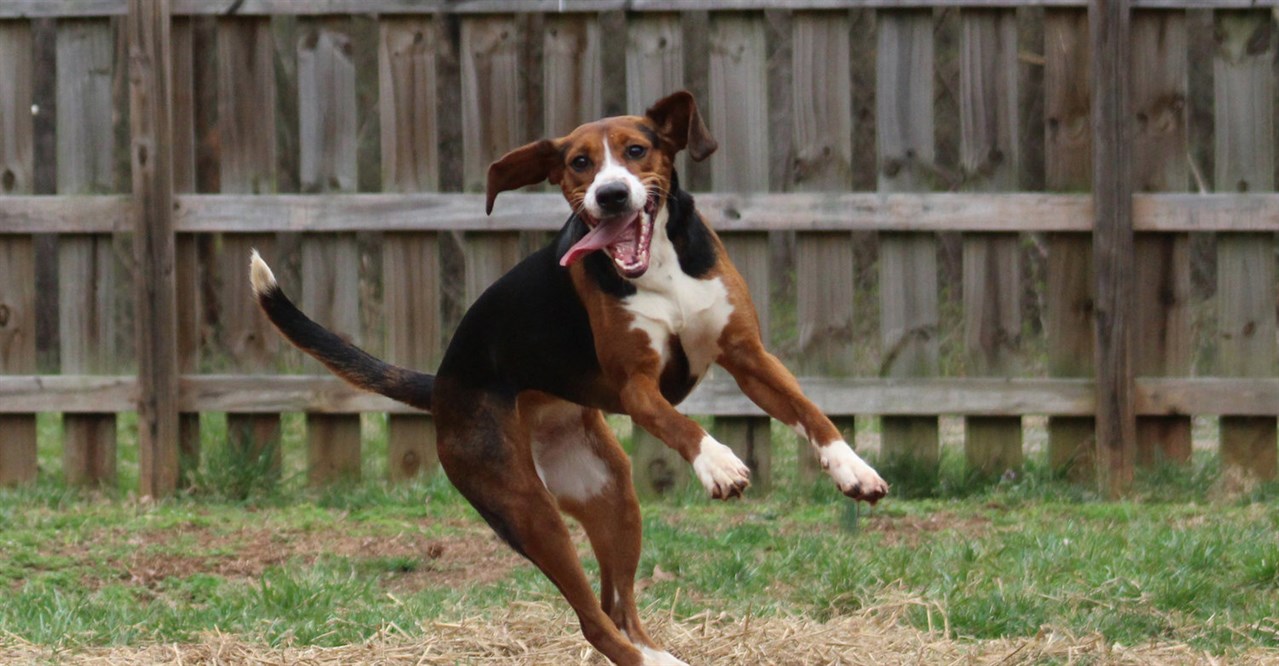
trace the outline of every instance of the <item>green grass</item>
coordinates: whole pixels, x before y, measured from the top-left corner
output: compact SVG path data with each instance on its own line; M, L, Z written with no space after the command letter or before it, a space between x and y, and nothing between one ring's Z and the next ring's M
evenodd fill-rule
M960 453L945 450L937 487L912 499L893 498L854 515L829 484L807 485L794 481L793 447L778 446L776 489L771 496L714 504L694 490L644 506L645 542L640 578L663 572L642 594L642 604L687 617L709 608L734 614L805 614L820 619L911 600L905 621L922 628L947 626L957 639L1032 636L1046 626L1129 645L1158 641L1180 641L1219 654L1256 646L1279 646L1279 493L1264 485L1234 499L1215 496L1216 467L1206 455L1187 468L1166 467L1142 473L1133 502L1103 503L1089 492L1058 480L1034 457L1016 478L990 485L965 476ZM488 577L478 576L494 566L488 559L443 566L414 543L473 543L502 554L478 518L442 477L404 486L386 486L375 463L366 482L325 490L307 490L296 472L298 441L286 423L285 473L276 489L248 484L246 492L225 492L214 486L234 478L211 441L197 492L157 503L138 503L127 491L87 491L63 488L47 473L35 487L0 492L0 585L9 594L0 608L0 628L27 641L62 647L189 640L213 628L264 643L336 645L358 642L393 624L412 634L423 620L459 618L505 608L514 600L558 600L555 589L529 565L509 558ZM256 556L262 566L238 572L233 563ZM374 446L365 459L385 456Z

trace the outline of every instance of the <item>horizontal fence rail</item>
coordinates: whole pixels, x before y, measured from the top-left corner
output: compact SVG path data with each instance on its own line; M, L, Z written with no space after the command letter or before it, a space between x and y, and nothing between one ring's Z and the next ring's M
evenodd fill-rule
M699 210L719 233L782 231L879 231L1032 233L1089 232L1093 229L1093 206L1089 195L1032 193L983 194L779 193L731 194L710 192L694 194ZM174 226L178 233L348 232L355 231L554 231L562 227L568 208L559 193L504 193L491 215L483 215L484 195L469 194L199 195L175 195ZM1270 232L1279 229L1279 194L1166 194L1133 195L1133 227L1136 232ZM87 196L77 197L13 196L0 199L0 234L67 233L109 233L128 231L135 213L130 196Z

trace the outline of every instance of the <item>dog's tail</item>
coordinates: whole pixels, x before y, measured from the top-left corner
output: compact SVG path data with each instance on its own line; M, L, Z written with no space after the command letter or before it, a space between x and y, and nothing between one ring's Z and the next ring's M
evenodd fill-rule
M272 271L255 249L251 254L250 280L259 305L278 330L297 347L322 363L336 375L355 386L424 410L430 410L435 376L392 365L373 356L310 319L295 306L281 290Z

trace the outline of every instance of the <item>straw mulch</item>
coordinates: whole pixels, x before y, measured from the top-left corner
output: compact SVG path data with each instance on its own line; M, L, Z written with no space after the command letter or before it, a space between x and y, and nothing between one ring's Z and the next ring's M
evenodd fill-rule
M710 664L797 665L1004 664L1272 664L1279 663L1279 650L1253 650L1227 656L1213 656L1180 644L1112 645L1099 636L1073 636L1046 629L1035 637L985 641L947 639L943 625L930 632L909 628L899 621L910 601L822 622L801 618L730 618L709 612L678 621L652 608L646 615L650 632L669 650L694 666ZM584 642L570 613L552 605L520 603L492 617L474 617L455 622L429 622L411 636L397 627L388 627L366 643L332 648L306 647L268 647L216 632L195 643L57 651L0 635L0 664L146 665L304 665L311 666L500 664L514 666L607 665L607 661Z

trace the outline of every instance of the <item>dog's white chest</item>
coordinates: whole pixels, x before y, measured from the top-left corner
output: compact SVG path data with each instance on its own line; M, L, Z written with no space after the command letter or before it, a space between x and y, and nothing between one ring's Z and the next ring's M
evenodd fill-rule
M649 269L642 277L631 281L637 288L637 293L623 300L623 307L635 318L631 327L645 332L664 366L669 359L671 338L677 336L688 360L690 374L701 378L719 353L719 339L732 311L726 288L720 278L698 279L685 274L680 268L677 255L665 232L665 210L662 210L654 232Z

